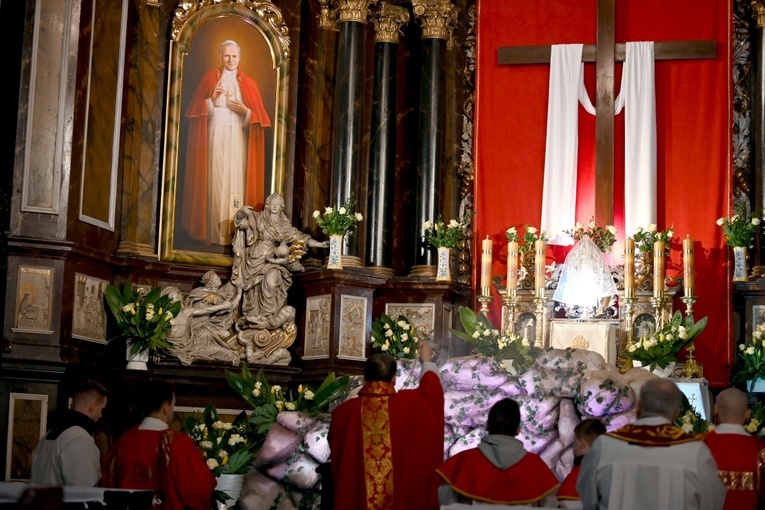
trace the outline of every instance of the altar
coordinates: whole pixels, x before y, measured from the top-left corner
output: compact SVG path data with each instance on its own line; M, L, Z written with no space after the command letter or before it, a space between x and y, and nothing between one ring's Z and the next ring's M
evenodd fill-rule
M590 350L599 353L610 364L616 365L618 345L618 336L619 328L618 321L600 320L593 321L571 320L556 320L551 322L550 335L550 347L561 349L569 348Z

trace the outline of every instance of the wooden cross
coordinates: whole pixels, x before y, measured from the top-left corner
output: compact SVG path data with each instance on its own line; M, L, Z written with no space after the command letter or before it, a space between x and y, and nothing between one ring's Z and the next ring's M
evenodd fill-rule
M595 217L606 224L613 224L614 168L614 141L615 61L624 61L626 54L626 43L615 44L615 0L598 0L597 9L597 36L595 45L584 45L582 57L583 62L596 62L596 162L595 177L597 185L595 192ZM716 42L712 40L696 40L698 41L654 42L654 56L655 60L716 58ZM498 64L534 64L550 62L551 46L521 46L519 47L500 47L498 53Z

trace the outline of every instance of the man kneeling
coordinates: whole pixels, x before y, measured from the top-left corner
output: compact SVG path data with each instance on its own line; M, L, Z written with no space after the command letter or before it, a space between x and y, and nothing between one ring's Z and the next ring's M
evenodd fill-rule
M520 410L517 402L507 398L497 402L489 411L487 426L488 432L477 448L466 450L451 457L438 468L437 472L446 483L439 488L439 501L443 506L454 503L483 502L495 504L557 506L554 493L558 486L557 477L537 454L526 452L521 441L515 438L520 430Z

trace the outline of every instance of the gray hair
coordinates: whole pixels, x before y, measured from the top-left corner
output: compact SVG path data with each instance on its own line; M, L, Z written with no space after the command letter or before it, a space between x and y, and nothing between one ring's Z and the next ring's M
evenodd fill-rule
M679 413L682 402L683 395L681 391L674 382L668 379L658 378L654 378L645 382L640 391L639 401L640 405L640 417L658 416L662 416L671 421L675 419Z
M237 49L240 57L241 57L241 49L239 45L233 40L225 40L219 47L219 55L222 55L222 50L225 46L232 45L236 46Z

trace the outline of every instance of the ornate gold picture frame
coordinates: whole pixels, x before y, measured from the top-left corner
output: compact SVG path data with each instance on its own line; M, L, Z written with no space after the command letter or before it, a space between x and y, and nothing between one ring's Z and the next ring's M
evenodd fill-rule
M230 219L239 207L246 205L259 209L268 193L283 193L287 140L288 85L290 41L280 10L268 1L244 4L236 0L223 0L214 3L200 0L196 2L181 2L174 13L170 49L160 235L160 258L167 261L226 267L231 265ZM231 48L239 49L235 61L231 62Z

